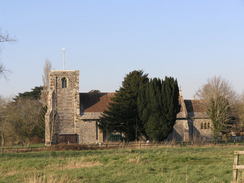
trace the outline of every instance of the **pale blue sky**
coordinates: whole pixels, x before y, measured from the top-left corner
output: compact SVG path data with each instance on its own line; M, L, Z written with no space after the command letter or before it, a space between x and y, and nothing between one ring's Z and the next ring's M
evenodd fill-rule
M0 27L3 32L7 32L17 39L16 43L1 44L0 61L12 72L8 74L8 79L0 78L0 95L11 96L19 92L27 91L34 87L42 84L41 76L45 59L49 59L55 69L62 69L61 54L61 48L65 47L67 51L67 69L73 69L80 70L80 92L96 89L103 91L113 91L119 88L126 73L135 69L142 69L152 77L172 76L177 78L186 98L192 98L197 89L211 76L220 75L230 81L235 89L239 92L244 91L244 0L238 0L154 0L112 0L108 1L104 0L69 0L44 0L40 1L14 0L1 1L0 12Z

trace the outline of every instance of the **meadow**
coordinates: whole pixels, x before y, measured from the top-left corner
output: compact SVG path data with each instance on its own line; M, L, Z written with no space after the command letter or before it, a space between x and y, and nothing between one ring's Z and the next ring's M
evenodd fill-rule
M178 147L162 147L146 149L123 149L101 150L67 151L51 151L39 152L17 153L8 153L0 154L0 183L62 183L66 182L83 183L128 183L157 183L161 182L166 183L230 183L232 176L233 152L237 150L244 150L244 146L225 146L215 145L209 146L196 147L192 146ZM244 163L244 157L240 159Z

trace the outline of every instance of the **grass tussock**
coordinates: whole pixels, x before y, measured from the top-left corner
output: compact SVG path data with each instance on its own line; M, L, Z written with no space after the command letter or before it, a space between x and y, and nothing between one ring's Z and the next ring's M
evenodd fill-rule
M57 169L62 170L70 169L85 168L97 166L99 166L103 165L99 162L83 162L74 160L70 160L72 161L69 161L65 164L62 166L56 167Z
M34 175L27 178L25 178L25 183L67 183L71 181L67 176L55 176L53 175L49 176L34 174Z
M129 163L133 163L137 164L141 162L141 160L140 156L136 156L135 158L132 158L128 160Z

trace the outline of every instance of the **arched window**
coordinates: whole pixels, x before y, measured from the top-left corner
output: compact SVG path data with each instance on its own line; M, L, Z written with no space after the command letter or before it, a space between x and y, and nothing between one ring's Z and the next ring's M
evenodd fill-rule
M204 129L207 129L207 125L208 124L204 123Z
M201 129L205 128L203 126L203 122L201 122Z
M62 78L61 80L62 84L62 88L67 88L67 79L66 78Z
M208 123L208 129L210 129L210 123Z

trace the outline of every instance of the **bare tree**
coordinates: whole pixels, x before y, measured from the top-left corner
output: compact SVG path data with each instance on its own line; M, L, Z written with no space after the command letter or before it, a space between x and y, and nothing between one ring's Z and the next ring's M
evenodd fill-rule
M51 62L47 59L46 59L43 69L43 73L42 77L43 83L43 89L41 94L41 98L40 102L41 102L43 106L47 106L47 102L48 90L47 90L49 86L49 74L52 68Z
M244 92L242 95L238 96L238 100L236 100L236 102L234 106L235 117L238 119L238 123L236 125L236 132L243 132L244 130Z
M49 74L52 68L51 62L47 59L46 59L43 70L43 77L42 75L43 85L45 87L49 87Z
M4 98L0 96L0 145L3 146L4 146L9 139L10 138L14 138L15 134L13 130L12 129L11 124L8 122L7 117L7 113L9 112L8 107L10 103L11 99L9 98Z
M229 127L228 122L230 121L231 113L233 107L236 102L236 95L228 81L227 81L220 77L214 77L210 79L209 79L207 83L202 86L196 94L199 98L206 101L207 109L207 113L211 120L212 120L213 128L213 134L215 138L216 138L226 133L227 133Z
M6 108L4 117L5 123L9 127L4 126L3 130L5 137L6 140L7 138L8 143L17 144L29 144L32 138L36 135L34 130L35 130L38 125L39 127L39 120L41 108L41 106L38 100L34 100L26 98L27 99L20 99L15 102L12 102L8 104Z
M3 65L0 65L0 73L2 73L6 70L5 69Z
M0 42L6 42L15 41L15 39L9 38L11 37L7 34L5 34L1 33L0 36Z
M208 80L208 82L201 87L196 94L196 96L207 101L209 101L214 98L221 96L229 100L230 103L234 103L236 99L236 93L233 91L231 86L229 82L221 77L220 76L216 76Z
M1 146L4 146L5 142L5 128L6 126L5 121L5 116L4 112L6 107L7 102L4 98L0 97L0 132Z
M10 38L9 34L4 34L0 32L0 43L6 42L15 41L15 39ZM0 75L4 73L4 71L6 71L3 64L0 64Z

